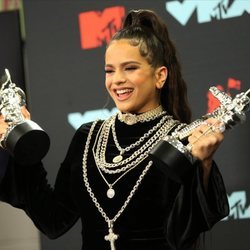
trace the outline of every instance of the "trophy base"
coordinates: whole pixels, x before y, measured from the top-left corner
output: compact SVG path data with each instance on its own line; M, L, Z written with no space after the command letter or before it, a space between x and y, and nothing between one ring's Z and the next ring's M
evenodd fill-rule
M189 179L190 175L192 175L194 171L194 167L193 165L187 157L175 147L168 142L164 140L162 140L151 150L150 155L151 156L153 160L160 168L163 172L167 174L170 178L179 183L185 183L186 180Z
M40 161L47 153L50 145L50 141L49 137L45 131L37 124L30 120L28 120L15 126L9 133L6 139L5 143L5 147L14 158L17 162L23 165L31 165L36 163Z

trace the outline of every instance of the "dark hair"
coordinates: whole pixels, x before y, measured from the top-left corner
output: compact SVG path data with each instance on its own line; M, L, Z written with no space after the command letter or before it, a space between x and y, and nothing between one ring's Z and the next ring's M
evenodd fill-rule
M150 10L131 10L125 18L122 29L119 31L112 37L111 42L114 40L128 39L130 44L134 46L139 46L140 54L145 57L150 65L155 68L159 66L166 66L168 70L168 77L161 91L161 103L165 110L176 119L182 122L190 123L191 113L187 100L187 89L186 84L181 75L181 68L176 56L176 50L172 42L169 37L167 26L156 14L156 13Z

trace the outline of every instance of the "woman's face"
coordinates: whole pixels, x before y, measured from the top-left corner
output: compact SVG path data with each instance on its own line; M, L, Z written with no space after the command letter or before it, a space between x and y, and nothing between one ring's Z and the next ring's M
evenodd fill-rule
M164 66L156 69L152 68L145 58L140 55L138 46L134 46L130 45L127 39L118 40L112 41L106 51L105 59L106 87L110 95L114 101L118 109L123 112L138 113L146 112L159 106L160 102L160 88L164 81L163 76L165 71L161 68L167 69Z

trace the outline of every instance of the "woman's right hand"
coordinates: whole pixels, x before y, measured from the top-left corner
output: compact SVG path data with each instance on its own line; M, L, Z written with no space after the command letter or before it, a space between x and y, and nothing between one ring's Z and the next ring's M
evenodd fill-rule
M8 125L5 121L5 119L3 115L0 115L0 141L2 141L4 137L5 132L6 133L8 126Z
M3 139L4 135L6 132L8 127L8 123L5 122L5 119L3 115L0 115L0 142ZM22 106L24 107L21 107L21 111L25 119L31 120L30 119L30 114L26 107Z
M22 106L21 109L22 115L23 113L24 118L30 120L31 118L30 114L26 107L24 106Z

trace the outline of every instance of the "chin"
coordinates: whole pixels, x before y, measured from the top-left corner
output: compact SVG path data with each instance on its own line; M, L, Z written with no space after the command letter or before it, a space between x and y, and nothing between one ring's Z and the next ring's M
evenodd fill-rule
M123 113L134 113L134 110L129 108L121 107L117 106L118 110Z
M140 108L135 107L135 105L118 105L120 104L116 105L117 109L123 113L130 113L134 114L136 113L140 113Z

